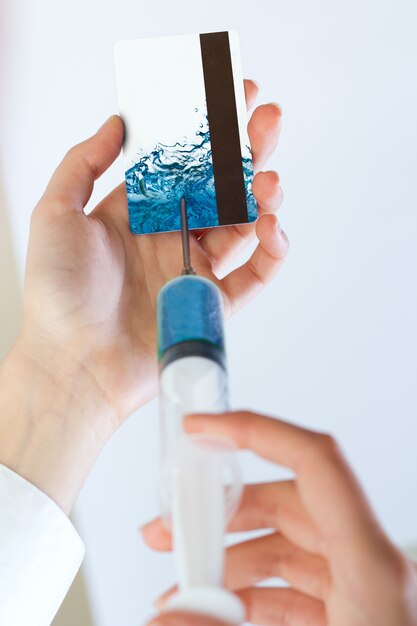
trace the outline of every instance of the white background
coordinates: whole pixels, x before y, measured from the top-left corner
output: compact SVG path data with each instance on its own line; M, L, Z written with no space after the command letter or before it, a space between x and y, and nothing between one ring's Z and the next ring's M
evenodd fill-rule
M67 2L22 0L12 3L1 19L1 175L20 272L22 277L30 212L57 161L69 146L94 131L109 114L117 111L112 48L117 39L231 29L239 31L245 74L260 81L261 101L278 100L284 108L284 126L280 147L270 166L279 170L286 197L280 218L291 239L290 257L275 284L229 324L227 330L231 385L234 405L256 408L336 434L365 486L378 515L395 541L404 546L417 540L416 316L416 193L417 159L416 5L414 0L280 1L146 2L129 0L74 0ZM158 461L157 406L153 403L128 420L103 452L83 491L75 516L87 548L86 575L97 626L138 626L152 610L151 600L174 579L169 557L154 555L142 545L135 528L157 512L155 485ZM245 472L251 481L277 476L277 470L245 457ZM123 178L121 159L96 187L95 200Z

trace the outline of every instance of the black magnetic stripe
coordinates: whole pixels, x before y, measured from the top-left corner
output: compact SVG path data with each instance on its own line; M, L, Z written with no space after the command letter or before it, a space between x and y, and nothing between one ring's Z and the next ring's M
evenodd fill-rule
M242 155L240 143L238 120L236 106L229 38L228 32L200 34L200 40L211 145L215 187L219 224L234 224L248 221L247 205L242 163Z

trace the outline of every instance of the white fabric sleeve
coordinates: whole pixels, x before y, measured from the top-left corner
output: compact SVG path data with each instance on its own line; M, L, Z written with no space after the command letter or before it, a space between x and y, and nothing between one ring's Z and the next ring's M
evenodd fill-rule
M0 463L0 624L6 626L46 626L50 625L72 582L84 556L84 545L68 517L45 493L16 473Z

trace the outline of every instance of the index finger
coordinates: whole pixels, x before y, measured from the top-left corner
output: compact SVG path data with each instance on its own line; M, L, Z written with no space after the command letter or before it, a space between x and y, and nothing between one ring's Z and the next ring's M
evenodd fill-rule
M201 415L187 416L184 423L187 432L202 432L222 435L233 439L240 448L250 449L267 460L286 466L295 472L301 500L313 521L322 532L324 537L343 546L348 547L348 539L358 541L373 539L381 536L382 532L372 512L361 488L334 439L329 435L308 430L280 420L246 411L214 415Z

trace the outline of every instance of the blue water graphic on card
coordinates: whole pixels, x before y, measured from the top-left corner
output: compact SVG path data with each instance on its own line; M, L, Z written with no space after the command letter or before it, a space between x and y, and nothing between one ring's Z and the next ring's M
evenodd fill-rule
M157 144L150 154L143 154L133 166L126 171L126 184L131 231L138 234L180 229L179 200L184 196L187 202L189 228L202 228L219 225L208 120L206 114L204 122L199 122L195 143L179 142L172 146ZM248 210L248 222L257 218L257 206L252 191L253 170L250 148L246 146L247 156L242 158L242 163Z
M119 42L115 51L120 108L126 131L124 149L126 186L130 226L133 233L140 234L180 230L179 202L182 196L186 198L189 225L191 229L255 221L257 217L257 206L252 191L253 171L251 154L246 128L246 112L237 38L234 33L213 33L208 35L197 35ZM167 57L173 70L167 77L166 68Z

